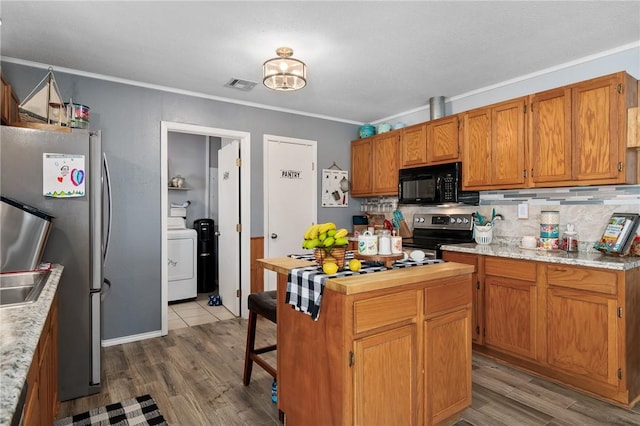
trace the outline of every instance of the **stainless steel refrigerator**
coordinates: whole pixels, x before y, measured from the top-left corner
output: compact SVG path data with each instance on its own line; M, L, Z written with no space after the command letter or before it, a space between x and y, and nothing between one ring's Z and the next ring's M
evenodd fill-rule
M106 160L101 148L101 135L100 131L74 130L70 133L3 126L0 133L0 194L41 210L54 217L42 261L63 264L64 268L58 288L59 308L59 398L63 401L99 392L101 380L101 301L110 284L103 276L103 267L107 255L110 224L111 198ZM82 177L84 184L82 196L64 197L44 196L53 165L50 160L45 168L45 153L48 159L53 154L59 154L60 158L82 158L84 165L84 173L75 177ZM61 170L60 180L70 178L69 170Z

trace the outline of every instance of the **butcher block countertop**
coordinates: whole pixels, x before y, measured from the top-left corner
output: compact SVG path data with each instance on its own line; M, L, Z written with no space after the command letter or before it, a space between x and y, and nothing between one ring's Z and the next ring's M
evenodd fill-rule
M473 273L474 266L451 262L443 263L405 268L388 270L371 274L365 274L329 279L325 282L325 288L347 295L357 294L371 291L387 289L425 281L425 279L431 280ZM260 259L256 260L266 269L282 274L287 275L291 269L313 266L314 262L298 259L285 257L279 258Z
M315 262L299 259L288 257L279 257L281 258L257 259L257 262L261 264L265 269L269 270L274 271L280 274L288 274L291 269L300 268L309 266L313 266Z

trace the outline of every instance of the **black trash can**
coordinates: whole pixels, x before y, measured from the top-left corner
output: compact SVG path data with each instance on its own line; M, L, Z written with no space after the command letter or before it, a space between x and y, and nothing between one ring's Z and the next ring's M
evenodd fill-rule
M217 256L216 249L216 242L214 226L214 219L199 219L193 221L193 226L196 231L198 236L197 253L197 289L198 293L207 293L217 290L216 279L216 260Z

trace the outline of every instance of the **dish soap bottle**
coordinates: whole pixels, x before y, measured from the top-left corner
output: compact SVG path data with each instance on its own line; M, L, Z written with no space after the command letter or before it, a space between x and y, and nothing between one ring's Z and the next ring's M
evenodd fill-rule
M562 250L569 252L578 252L578 235L574 228L574 224L567 224L567 229L563 234L561 246Z

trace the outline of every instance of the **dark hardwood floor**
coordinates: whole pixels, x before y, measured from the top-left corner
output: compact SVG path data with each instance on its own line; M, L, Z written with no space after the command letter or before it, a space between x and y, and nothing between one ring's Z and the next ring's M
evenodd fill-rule
M247 320L232 319L218 322L173 330L167 336L105 348L103 355L103 388L102 393L62 403L59 418L144 394L152 395L170 425L279 425L277 408L271 401L271 377L255 364L250 386L242 386ZM640 425L640 403L629 411L479 356L473 355L473 406L464 411L456 425L520 426L525 425L595 425ZM261 319L258 324L257 344L268 344L275 341L275 325ZM271 360L275 363L275 354L270 353Z

